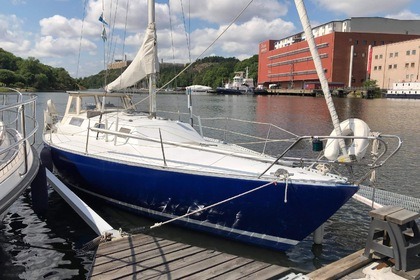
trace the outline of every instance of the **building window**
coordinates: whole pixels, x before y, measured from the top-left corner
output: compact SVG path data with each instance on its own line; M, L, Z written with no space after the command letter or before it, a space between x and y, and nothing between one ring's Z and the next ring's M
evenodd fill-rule
M362 57L365 57L365 53L362 53Z
M374 70L377 70L377 66L374 66Z
M407 79L409 79L409 75L407 73L406 78Z
M393 57L393 53L390 53L389 56L391 59Z
M355 45L358 45L358 40L355 40Z
M367 40L363 40L362 44L363 42L363 45L367 45Z
M375 55L375 59L378 59L378 55Z
M416 50L412 50L411 54L414 55L416 54Z
M372 45L376 46L377 42L376 44L376 41L373 41Z
M398 52L395 52L394 55L394 57L398 57Z
M383 57L382 53L381 55L380 53L379 58L382 59Z
M385 43L385 41L381 41L381 45L384 45Z
M406 55L410 55L410 51L408 51L410 50L406 51Z
M378 70L381 70L382 68L382 66L380 66L379 65Z
M412 69L413 68L415 67L415 63L413 61L411 64Z
M357 57L357 53L355 52L353 53L354 57Z
M392 69L392 65L390 65L389 64L388 69Z
M405 63L405 68L408 68L409 67L409 63Z
M393 67L395 70L397 68L397 64L394 64Z

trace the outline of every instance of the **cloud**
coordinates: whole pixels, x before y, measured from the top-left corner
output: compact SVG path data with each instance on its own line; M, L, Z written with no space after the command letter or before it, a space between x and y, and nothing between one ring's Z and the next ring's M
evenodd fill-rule
M186 17L191 16L192 19L198 19L220 25L228 24L243 10L250 1L237 1L215 0L210 1L206 0L197 0L189 2L189 6L183 1L171 0L170 5L175 13L179 14L183 11ZM268 20L271 20L286 15L289 7L287 5L275 0L254 0L246 10L239 18L237 22L239 24L248 21L255 17L263 17ZM182 2L185 6L180 6Z
M420 20L420 14L414 13L410 11L405 9L396 14L390 14L385 17L392 18L403 20Z
M345 1L329 0L314 0L316 4L317 4L323 9L334 12L338 14L344 14L348 16L366 16L382 14L390 13L395 11L400 10L407 6L412 0L385 1L381 0L349 0Z
M13 54L18 56L25 53L30 49L31 43L30 38L31 34L23 31L22 27L23 21L19 19L16 15L0 15L0 47L8 51L13 51Z

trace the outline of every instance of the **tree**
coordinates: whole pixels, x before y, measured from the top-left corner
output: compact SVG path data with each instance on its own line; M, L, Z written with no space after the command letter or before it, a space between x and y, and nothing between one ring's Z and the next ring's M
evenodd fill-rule
M10 86L16 82L17 82L17 78L15 73L13 71L5 69L0 69L0 83L3 83L9 86Z

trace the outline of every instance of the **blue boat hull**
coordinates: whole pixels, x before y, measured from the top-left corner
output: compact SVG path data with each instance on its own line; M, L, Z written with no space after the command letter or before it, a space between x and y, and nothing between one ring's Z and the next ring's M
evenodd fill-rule
M161 168L153 168L134 166L67 152L50 147L53 162L57 171L66 178L71 178L72 182L91 194L102 198L118 206L162 221L185 214L263 185L266 181L209 176L171 171ZM280 250L286 250L305 238L332 216L359 188L351 185L318 186L289 183L286 189L285 182L279 182L215 207L209 210L203 211L177 222L180 225L248 243Z

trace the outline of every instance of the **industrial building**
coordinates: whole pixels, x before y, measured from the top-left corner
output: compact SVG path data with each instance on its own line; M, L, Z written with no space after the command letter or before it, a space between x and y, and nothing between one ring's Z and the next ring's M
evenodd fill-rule
M374 47L372 50L372 55L370 71L371 75L371 80L376 80L379 87L383 89L390 89L393 83L415 82L419 82L420 62L420 39L411 40Z
M331 88L346 87L357 87L362 86L364 81L370 78L372 48L392 43L420 38L420 20L400 20L376 17L356 17L340 21L333 21L316 27L312 30L325 73ZM267 40L259 44L258 84L265 87L274 86L280 88L303 89L313 89L320 88L319 81L311 55L303 32L278 40Z

